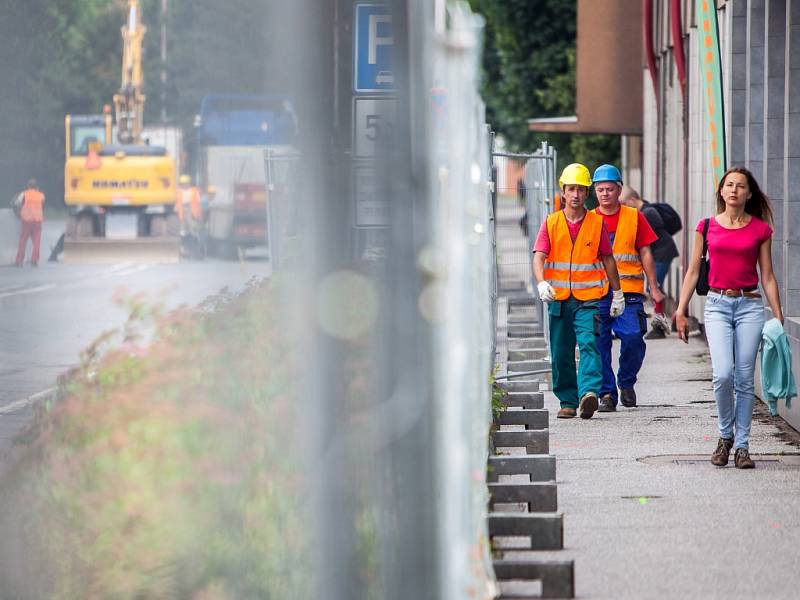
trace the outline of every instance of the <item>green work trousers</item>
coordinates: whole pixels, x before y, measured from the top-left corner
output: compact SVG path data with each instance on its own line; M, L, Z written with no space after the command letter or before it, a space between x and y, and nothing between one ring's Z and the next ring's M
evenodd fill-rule
M552 370L553 392L559 400L562 408L578 408L580 398L589 391L598 394L602 383L602 365L596 339L599 332L598 305L596 301L580 301L570 296L569 300L551 302L548 307L550 334L550 346ZM580 358L576 374L575 347L577 342Z

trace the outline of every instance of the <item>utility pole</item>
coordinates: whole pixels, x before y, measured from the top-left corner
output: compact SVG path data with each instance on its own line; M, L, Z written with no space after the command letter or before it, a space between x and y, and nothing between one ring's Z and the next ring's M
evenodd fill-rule
M161 121L162 125L167 123L167 112L166 108L167 98L167 30L168 0L161 0L161 17L160 46L161 70L160 74L161 88Z

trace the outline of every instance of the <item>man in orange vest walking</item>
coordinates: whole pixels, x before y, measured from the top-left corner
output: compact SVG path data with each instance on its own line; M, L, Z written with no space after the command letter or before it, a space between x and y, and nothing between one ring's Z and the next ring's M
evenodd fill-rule
M201 195L199 189L191 184L191 176L183 174L179 179L175 209L181 225L181 234L183 241L183 251L199 259L202 255L203 235L203 212Z
M663 301L664 296L659 287L656 276L656 270L650 247L658 238L641 212L634 208L622 205L619 201L623 185L621 174L615 165L603 164L594 171L593 180L599 206L593 211L602 218L612 241L614 258L616 262L626 305L624 314L614 317L603 309L613 302L606 286L600 306L601 330L598 345L603 366L603 382L601 387L599 412L615 412L619 398L623 406L630 408L636 406L637 398L634 386L645 355L646 347L644 336L647 331L647 319L643 305L645 290L645 276L648 282L653 302ZM612 331L620 340L619 370L615 376L612 364Z
M20 212L21 228L16 259L16 265L21 267L24 261L28 240L31 239L32 245L31 266L38 267L43 216L43 207L45 200L44 194L39 191L35 178L28 181L27 187L22 193L23 199Z
M180 176L176 202L175 210L181 223L187 226L187 229L191 229L194 222L199 223L202 219L203 214L200 193L197 187L191 185L191 177L185 174Z
M573 163L564 168L559 181L561 187L563 209L551 214L541 226L534 246L533 271L540 299L548 305L553 390L560 402L559 418L590 418L598 408L598 396L602 381L602 368L596 338L599 333L599 303L610 283L615 299L605 310L618 317L626 308L608 234L601 217L584 206L592 181L588 170L583 164ZM575 348L577 342L580 358L576 378Z

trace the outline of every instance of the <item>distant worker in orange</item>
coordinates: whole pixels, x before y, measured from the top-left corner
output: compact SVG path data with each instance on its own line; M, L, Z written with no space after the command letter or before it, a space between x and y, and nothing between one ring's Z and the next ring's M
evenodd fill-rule
M31 266L38 267L43 216L43 206L45 202L45 195L39 190L36 179L31 179L22 193L22 205L20 210L21 228L16 263L18 267L22 267L25 257L28 239L32 240Z
M203 212L201 204L201 198L200 193L197 187L192 185L191 177L185 174L180 176L175 209L181 223L188 226L191 225L191 219L199 223L202 219Z

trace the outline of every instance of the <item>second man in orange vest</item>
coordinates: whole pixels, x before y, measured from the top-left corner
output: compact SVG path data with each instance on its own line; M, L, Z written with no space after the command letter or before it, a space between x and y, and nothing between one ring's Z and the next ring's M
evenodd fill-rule
M560 402L559 418L590 418L598 408L598 395L602 382L602 368L596 338L599 333L599 304L609 286L614 290L614 301L606 310L616 317L626 309L608 234L600 216L586 210L584 205L592 183L589 171L583 164L573 163L565 168L559 180L562 192L563 209L551 214L542 225L535 243L532 267L540 299L548 305L553 390ZM575 349L577 342L580 358L576 378Z
M659 239L641 212L633 208L621 205L619 200L623 184L621 174L615 165L603 164L594 171L593 180L599 205L593 212L601 216L612 241L614 255L626 304L624 314L614 317L604 308L610 305L612 298L606 286L600 305L601 329L598 345L603 365L603 382L600 391L600 412L614 412L619 399L624 407L636 407L637 401L634 386L645 355L646 347L644 337L647 330L647 318L643 306L646 277L653 301L660 302L664 297L657 283L655 265L649 245ZM620 340L619 370L615 376L612 364L612 331Z

